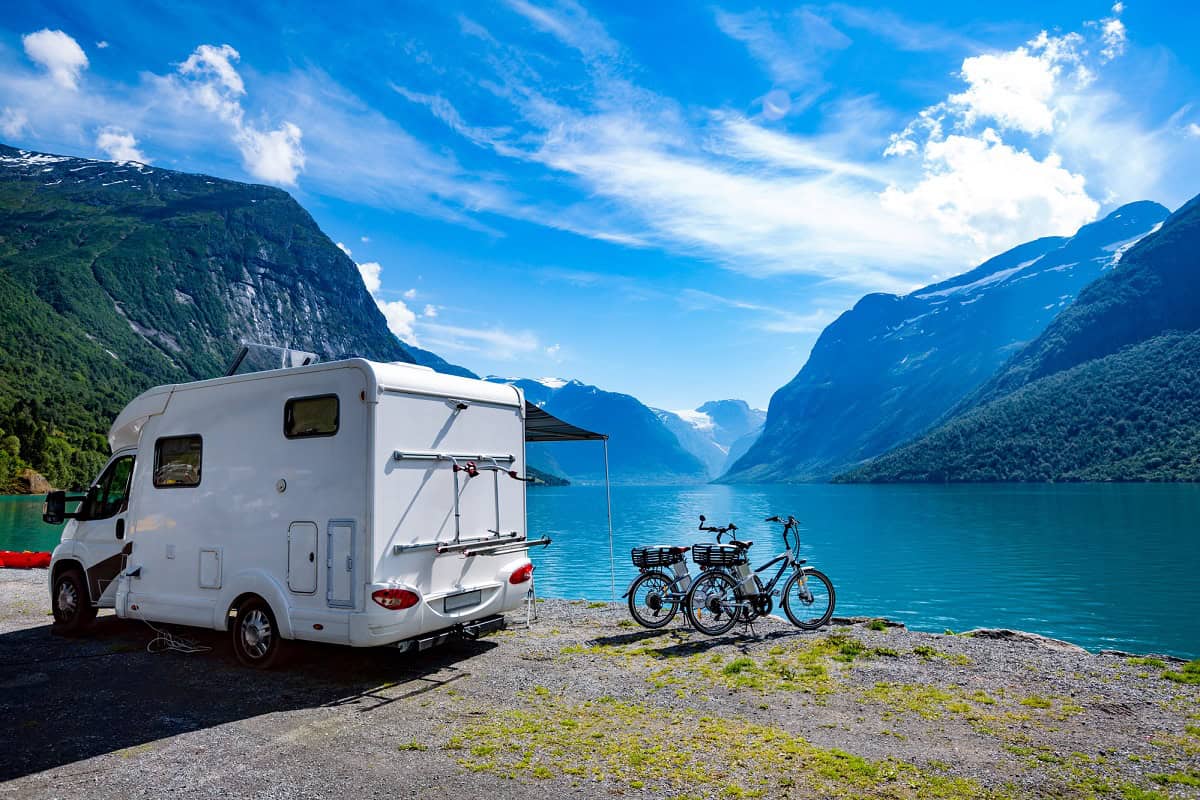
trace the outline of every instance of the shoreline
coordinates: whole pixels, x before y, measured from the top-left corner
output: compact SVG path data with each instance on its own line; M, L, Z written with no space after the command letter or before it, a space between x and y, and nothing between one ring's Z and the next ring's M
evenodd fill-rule
M491 798L630 796L645 798L827 797L842 798L1021 798L1035 796L1162 799L1200 796L1200 686L1170 677L1189 674L1176 660L1097 654L1031 637L987 638L925 633L854 619L809 634L769 619L756 624L752 635L703 638L674 621L660 632L634 626L621 605L552 599L537 603L538 619L527 629L513 613L508 630L478 641L454 643L419 654L313 645L297 645L285 669L264 673L237 668L224 636L205 630L173 628L210 652L148 654L149 627L103 614L91 636L73 641L50 635L43 574L0 569L0 679L8 723L3 734L3 788L24 798L73 794L98 797L326 796L407 794L441 799L483 792Z

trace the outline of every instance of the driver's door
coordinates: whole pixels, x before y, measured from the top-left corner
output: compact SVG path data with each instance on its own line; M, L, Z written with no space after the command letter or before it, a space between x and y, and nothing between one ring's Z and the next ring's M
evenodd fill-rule
M90 596L104 606L111 606L115 597L116 579L131 548L126 539L126 516L135 456L130 453L117 456L110 462L90 490L80 509L75 535L76 542L86 553L85 564Z

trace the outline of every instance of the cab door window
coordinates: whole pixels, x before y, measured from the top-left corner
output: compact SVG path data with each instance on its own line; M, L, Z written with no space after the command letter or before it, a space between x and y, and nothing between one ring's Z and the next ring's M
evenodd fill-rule
M125 510L127 506L135 458L130 454L117 459L110 464L94 485L93 491L89 493L89 507L85 516L89 519L104 519L112 517Z

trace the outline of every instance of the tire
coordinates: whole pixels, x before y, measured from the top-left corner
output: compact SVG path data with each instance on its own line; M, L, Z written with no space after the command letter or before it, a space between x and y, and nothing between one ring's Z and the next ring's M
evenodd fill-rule
M259 669L267 669L277 664L285 645L278 628L275 617L269 605L262 598L252 597L239 606L231 627L231 634L233 649L237 660L244 666Z
M833 584L828 577L816 569L803 568L793 574L784 586L782 604L788 619L796 626L803 629L814 630L828 624L834 612L836 596ZM807 578L803 586L800 581L802 575ZM802 596L806 587L809 598Z
M658 629L668 624L675 616L678 610L678 602L665 600L665 596L670 592L672 581L665 573L658 571L648 571L639 576L630 587L628 594L628 603L630 614L639 625L651 629ZM657 602L658 608L653 607Z
M54 619L54 632L64 636L78 636L84 633L96 618L97 610L92 604L83 572L73 568L62 571L55 580L51 591L52 611Z
M738 622L741 610L735 607L731 612L729 607L738 603L737 582L725 572L714 570L702 573L690 589L684 599L684 611L689 623L697 630L709 636L718 636L728 631Z

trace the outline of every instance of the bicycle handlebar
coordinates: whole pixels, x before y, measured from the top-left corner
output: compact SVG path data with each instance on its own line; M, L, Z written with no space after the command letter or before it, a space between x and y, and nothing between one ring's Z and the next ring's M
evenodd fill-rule
M717 533L717 542L721 542L721 536L726 533L737 532L737 526L731 522L725 526L705 526L706 517L700 514L700 522L698 529L703 531Z

